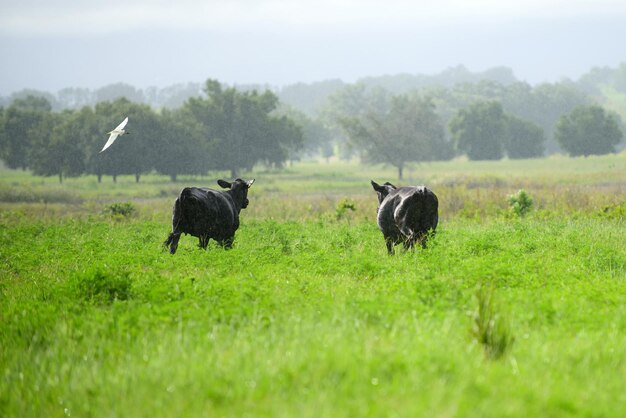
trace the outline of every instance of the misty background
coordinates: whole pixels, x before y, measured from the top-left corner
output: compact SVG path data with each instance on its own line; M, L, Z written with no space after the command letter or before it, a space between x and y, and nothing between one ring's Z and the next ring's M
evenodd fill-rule
M626 108L626 46L621 41L626 33L626 4L613 0L563 2L559 0L517 2L488 0L424 2L323 1L311 2L238 0L230 2L185 0L180 2L96 0L82 2L29 0L0 6L0 51L5 59L0 69L0 158L8 168L30 169L35 174L63 178L90 173L96 176L134 174L138 182L142 174L155 170L174 179L181 174L202 174L212 170L230 170L232 177L259 164L279 168L303 157L359 157L364 161L395 166L400 179L407 164L465 156L473 160L486 160L534 158L557 153L585 156L621 152ZM127 115L135 135L100 156L103 135Z
M434 74L462 65L475 73L502 66L512 69L517 79L532 84L578 78L595 67L617 67L626 57L626 3L619 0L572 1L554 0L531 0L524 2L495 0L385 1L328 0L316 1L254 0L215 1L185 0L180 1L62 0L26 0L0 3L0 52L4 60L0 70L0 96L6 96L25 88L53 92L69 87L94 89L121 82L143 89L192 82L203 83L208 77L229 84L258 84L279 88L296 83L310 83L333 79L351 83L365 77L401 74Z

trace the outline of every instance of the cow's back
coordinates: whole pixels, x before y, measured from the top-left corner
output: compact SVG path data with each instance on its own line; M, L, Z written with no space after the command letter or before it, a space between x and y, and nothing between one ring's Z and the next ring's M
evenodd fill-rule
M398 195L398 203L394 211L394 221L398 228L407 236L418 233L424 233L431 229L435 229L438 222L438 202L434 193L425 187L421 186L419 187L408 187L400 189Z
M434 193L425 187L420 186L418 187L400 187L389 194L383 201L380 206L378 214L378 225L385 236L395 237L401 235L409 235L419 231L424 232L430 229L435 229L438 222L438 202Z
M200 236L207 235L211 238L220 240L232 237L239 225L238 214L234 208L232 200L228 194L210 189L193 187L183 189L179 198L182 215L180 225L180 230L195 236Z

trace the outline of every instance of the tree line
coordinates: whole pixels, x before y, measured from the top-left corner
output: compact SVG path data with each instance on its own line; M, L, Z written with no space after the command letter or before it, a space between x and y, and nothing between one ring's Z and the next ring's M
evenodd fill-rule
M76 110L52 112L48 100L31 96L15 101L2 112L0 132L0 157L9 168L31 169L35 175L66 177L88 174L96 175L100 182L103 175L111 175L114 180L120 175L134 175L138 182L142 174L152 171L170 176L174 180L181 174L205 174L211 170L229 170L234 178L241 169L250 169L259 162L275 166L281 166L295 150L302 148L303 129L287 116L274 114L279 102L272 92L240 92L233 88L226 88L214 80L207 80L203 95L189 99L178 109L162 109L157 112L147 105L132 102L124 98L103 102ZM108 132L126 116L130 117L127 127L129 135L122 137L104 152L100 153Z
M147 105L121 98L78 109L55 112L45 98L30 96L14 100L0 115L0 157L9 168L31 169L37 175L65 177L92 174L100 181L104 175L134 175L138 182L142 174L154 170L175 180L179 174L203 174L216 170L229 170L234 178L241 169L251 169L258 163L276 167L305 155L344 156L358 155L366 161L387 164L397 168L400 179L407 163L450 159L457 155L464 155L473 160L493 160L503 158L532 158L544 155L548 138L545 128L532 120L534 115L549 115L551 135L561 148L571 155L587 155L613 152L623 136L619 117L599 106L580 101L570 90L557 89L542 93L546 100L536 101L536 93L517 86L506 86L489 82L459 86L452 90L415 91L407 94L393 94L382 88L355 84L329 96L329 105L315 118L281 103L273 91L241 90L208 79L201 94L188 98L180 108L155 110ZM108 132L125 117L129 117L129 136L124 136L105 152L99 153ZM524 100L533 101L537 109L527 109L515 103ZM557 109L568 111L556 114Z
M497 160L506 157L513 159L534 158L545 155L549 137L544 128L530 119L542 112L553 139L563 151L573 156L612 153L623 138L621 119L617 114L607 111L603 107L585 102L563 101L566 97L573 98L570 91L559 88L553 91L555 100L533 101L536 109L515 108L513 97L532 97L536 94L524 89L525 94L519 93L515 96L502 93L511 91L511 87L482 82L475 85L458 86L456 92L463 91L465 95L456 94L441 100L444 96L427 92L417 92L401 95L393 95L383 88L368 88L362 84L349 87L330 97L330 105L322 116L346 148L348 154L355 150L368 161L387 164L397 168L399 179L403 177L403 169L407 163L450 159L458 155L465 155L471 160ZM554 101L567 104L561 107L554 104ZM527 119L517 115L532 115ZM515 113L505 109L518 109Z

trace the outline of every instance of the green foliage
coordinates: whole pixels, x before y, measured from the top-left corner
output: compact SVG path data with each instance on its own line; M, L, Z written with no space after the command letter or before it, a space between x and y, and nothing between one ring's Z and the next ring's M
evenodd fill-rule
M614 204L604 206L599 213L601 217L604 217L618 221L622 221L626 220L626 201L622 201L622 202Z
M507 137L505 142L505 146L508 157L512 159L517 159L539 157L543 155L544 149L545 136L543 130L538 126L528 121L511 116L507 116L506 123Z
M508 200L509 205L512 212L518 216L523 217L528 214L531 210L533 206L533 199L525 190L521 189L515 194L509 195Z
M110 214L113 216L119 216L127 218L131 216L135 213L136 209L134 205L130 202L124 202L122 203L113 203L105 207L104 212Z
M418 97L398 96L391 100L390 110L384 112L370 111L358 116L341 118L340 123L352 142L361 152L366 160L370 162L390 164L398 169L398 178L402 180L404 166L409 162L417 162L437 160L451 157L445 137L444 128L435 111L435 106L431 100Z
M74 297L80 300L82 299L89 302L101 303L105 303L109 304L117 300L122 301L129 299L131 295L132 284L129 273L125 271L119 271L119 267L115 266L113 271L105 270L108 267L101 267L91 268L85 272L77 275L69 281L68 287Z
M217 81L209 80L205 88L206 98L196 97L190 99L180 109L158 113L147 105L131 101L141 99L140 94L129 86L113 85L95 93L100 100L95 106L55 113L51 112L51 105L43 98L30 96L14 100L12 105L0 114L0 158L11 168L32 169L35 174L45 176L57 175L59 180L84 174L95 174L100 182L103 175L111 175L115 182L120 175L134 175L138 183L141 176L154 169L175 179L180 174L205 174L210 170L230 170L233 177L241 169L249 169L259 162L279 167L302 148L303 135L302 127L285 115L277 115L278 99L272 92L240 91L233 88L224 88ZM125 116L130 117L126 135L117 140L114 147L100 153L109 133ZM67 91L68 96L80 93Z
M224 88L217 80L208 80L205 87L206 98L192 98L184 105L184 110L190 113L205 130L205 140L210 144L211 168L231 171L231 177L236 177L239 170L253 167L258 162L262 161L278 166L287 159L290 151L299 149L302 144L302 130L286 117L276 117L271 114L278 106L278 97L268 90L260 94L255 90L248 92L241 92L234 88Z
M496 160L502 158L504 150L503 141L506 131L506 119L501 104L497 102L492 102L482 101L471 105L468 108L459 110L455 117L450 122L449 127L457 148L460 151L466 153L470 160Z
M356 212L356 206L355 202L345 198L338 203L336 207L336 220L342 220L348 216L348 211L352 212Z
M473 316L474 323L472 328L472 332L477 342L481 344L485 352L488 359L498 360L510 351L516 338L511 334L510 327L507 321L497 309L494 296L495 292L492 286L485 285L481 285L477 291L476 296L478 303L478 307Z
M564 115L560 118L556 128L555 136L562 148L572 156L578 156L601 155L615 152L615 146L623 139L623 134L618 120L618 116L606 112L601 106L583 106L575 108L569 115Z
M29 96L23 100L18 100L3 112L0 140L0 157L8 167L26 169L33 163L31 155L36 146L46 143L51 134L50 123L51 114L45 101Z

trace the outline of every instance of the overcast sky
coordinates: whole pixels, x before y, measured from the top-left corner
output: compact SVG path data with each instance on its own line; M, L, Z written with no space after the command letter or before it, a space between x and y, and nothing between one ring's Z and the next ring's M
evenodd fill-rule
M510 66L519 79L533 83L579 77L593 67L616 67L626 59L626 1L622 0L335 0L298 1L274 0L155 0L0 0L0 95L6 96L15 91L30 88L55 92L64 87L98 88L111 83L124 82L140 88L216 79L229 84L261 83L276 86L338 78L350 83L362 77L401 73L432 74L460 64L472 71L481 71L494 66Z

